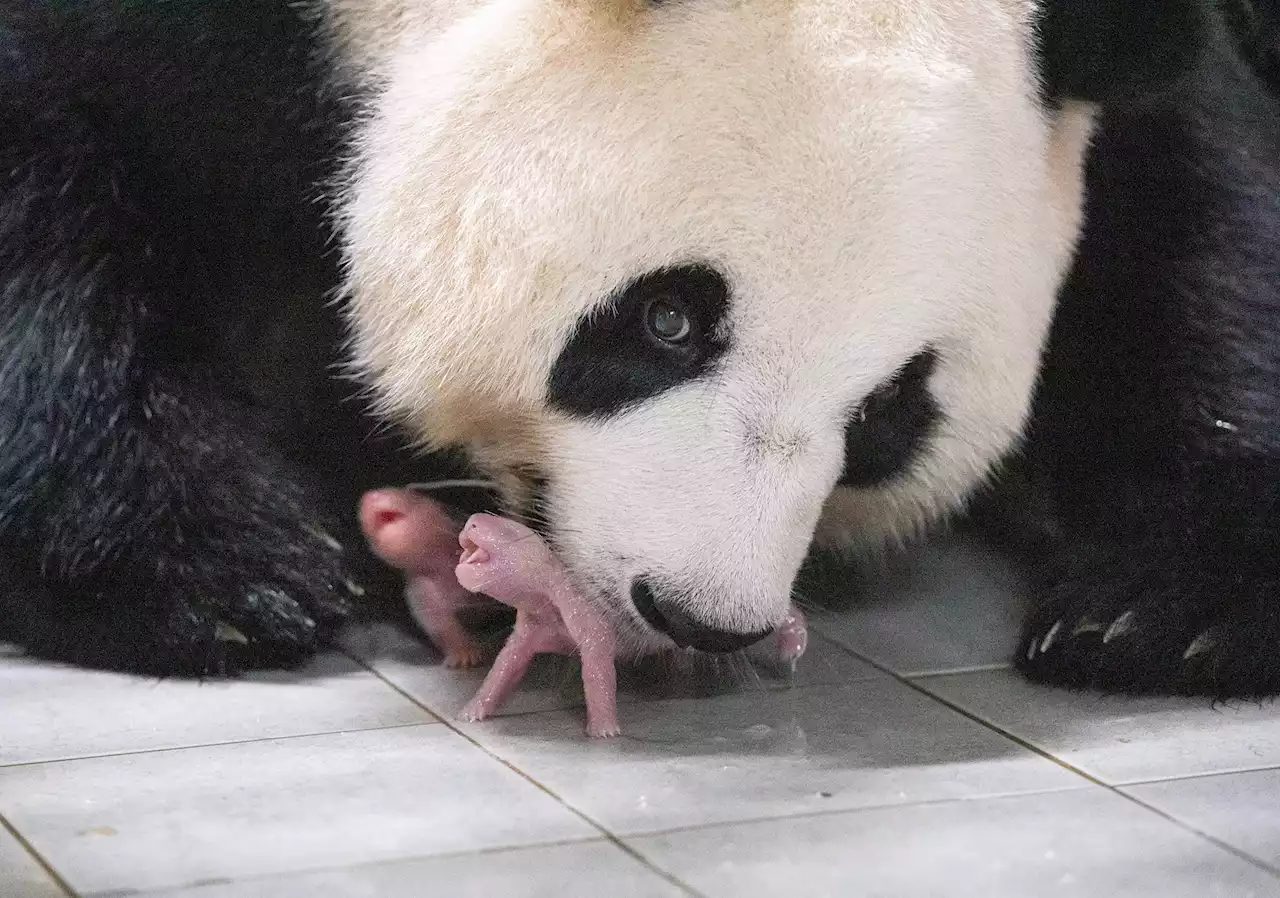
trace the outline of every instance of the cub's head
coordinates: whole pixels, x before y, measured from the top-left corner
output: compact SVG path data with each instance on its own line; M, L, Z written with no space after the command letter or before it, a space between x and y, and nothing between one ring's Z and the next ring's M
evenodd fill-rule
M738 648L774 627L787 611L793 580L812 541L869 545L918 526L957 502L1015 442L1024 423L1055 296L1081 225L1082 161L1091 121L1084 106L1044 100L1036 11L1028 0L464 0L421 7L376 0L377 14L340 13L338 24L365 75L370 96L342 206L354 355L385 413L405 422L429 445L462 445L503 488L512 510L538 517L583 591L608 611L636 650L678 642L712 650Z

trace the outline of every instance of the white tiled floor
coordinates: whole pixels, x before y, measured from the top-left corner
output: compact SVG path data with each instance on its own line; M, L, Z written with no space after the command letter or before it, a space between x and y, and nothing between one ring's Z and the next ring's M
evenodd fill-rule
M173 898L418 898L422 896L850 896L956 898L1280 896L1280 705L1213 708L1201 701L1104 699L1034 688L999 666L1009 652L1024 596L1009 566L971 545L951 541L886 569L854 611L814 616L815 638L793 681L739 659L712 669L670 661L624 675L621 740L585 741L576 677L563 663L544 663L501 718L463 726L452 718L482 674L445 671L434 654L381 629L351 635L346 656L325 657L303 674L202 685L96 674L42 665L0 652L0 898L146 895Z

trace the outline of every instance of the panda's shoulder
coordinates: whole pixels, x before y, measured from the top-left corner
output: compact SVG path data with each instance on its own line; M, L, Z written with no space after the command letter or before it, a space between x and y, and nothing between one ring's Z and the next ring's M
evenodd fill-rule
M1105 114L1093 157L1095 172L1113 190L1149 194L1148 200L1159 198L1170 219L1205 220L1220 215L1266 218L1268 248L1280 213L1272 203L1247 202L1249 197L1272 193L1280 184L1280 87L1270 79L1260 64L1225 34L1209 44L1197 67L1167 90L1136 103L1119 104ZM1195 240L1184 251L1201 252L1214 246L1214 241ZM1152 207L1149 201L1130 205L1135 214Z
M193 187L184 202L218 194L215 210L273 208L275 216L312 199L329 168L344 115L328 90L314 9L286 0L0 0L0 158L12 172L35 160L60 156L81 170L114 170L136 195L132 201L148 209L164 203L176 179Z
M297 94L300 80L314 77L319 58L314 7L285 0L0 0L0 82L9 106L39 102L47 109L73 103L108 116L113 109L147 110L173 104L173 100L237 96L264 98ZM201 108L192 105L191 115L198 115Z

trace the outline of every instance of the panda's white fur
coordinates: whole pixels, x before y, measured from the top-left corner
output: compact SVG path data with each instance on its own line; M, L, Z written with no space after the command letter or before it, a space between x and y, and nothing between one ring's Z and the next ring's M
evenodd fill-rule
M626 596L633 577L656 575L679 587L689 613L713 628L746 633L770 627L783 618L796 572L814 538L829 546L871 546L918 528L958 503L1018 439L1028 408L1055 295L1080 229L1083 160L1092 118L1084 106L1047 113L1036 95L1029 2L1021 0L699 0L654 4L626 0L333 0L334 24L372 89L341 205L355 358L384 411L408 423L425 444L463 443L518 503L525 487L515 471L533 464L549 476L545 512L552 538L583 589L615 617L630 650L657 648L666 641L643 625ZM710 261L733 288L727 322L733 345L714 373L604 420L582 420L548 408L549 370L579 322L631 279L666 265ZM844 423L866 395L927 344L939 353L930 388L944 416L926 452L902 479L884 488L831 491L842 467Z

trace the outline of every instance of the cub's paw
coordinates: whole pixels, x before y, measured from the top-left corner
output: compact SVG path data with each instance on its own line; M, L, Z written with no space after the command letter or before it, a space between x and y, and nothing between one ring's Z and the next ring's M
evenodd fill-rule
M1042 604L1028 622L1014 662L1029 678L1042 683L1123 693L1205 695L1217 698L1252 697L1280 694L1280 558L1233 558L1182 551L1171 542L1166 551L1120 547L1107 552L1096 548L1079 550L1042 583Z
M616 719L601 721L592 721L588 723L586 730L587 736L592 739L608 739L618 737L622 734L621 728Z

